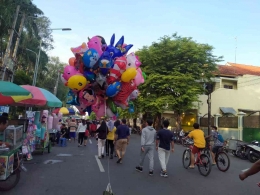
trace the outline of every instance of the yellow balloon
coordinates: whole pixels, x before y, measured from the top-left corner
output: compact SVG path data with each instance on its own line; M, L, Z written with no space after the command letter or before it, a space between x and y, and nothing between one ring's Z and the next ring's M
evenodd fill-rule
M81 75L73 75L75 76L71 76L66 84L70 89L78 91L82 89L87 85L87 81L85 77Z
M129 82L133 79L134 79L137 73L137 72L136 68L129 68L122 74L121 79L123 82Z

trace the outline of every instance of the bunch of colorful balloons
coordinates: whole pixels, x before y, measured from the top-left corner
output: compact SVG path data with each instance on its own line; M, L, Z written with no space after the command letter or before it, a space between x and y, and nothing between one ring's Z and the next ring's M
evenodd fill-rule
M97 119L106 116L113 118L117 118L117 108L120 107L124 109L128 108L130 113L134 113L134 105L132 101L138 97L139 92L137 88L140 84L144 83L146 76L140 67L141 63L137 55L134 53L127 54L133 45L124 43L124 36L121 37L118 42L114 45L115 39L115 34L113 34L109 45L107 45L105 39L100 36L95 36L90 39L88 37L88 42L74 48L70 48L75 56L69 59L69 65L65 66L61 78L63 83L70 88L67 104L74 105L77 107L81 114L95 112Z

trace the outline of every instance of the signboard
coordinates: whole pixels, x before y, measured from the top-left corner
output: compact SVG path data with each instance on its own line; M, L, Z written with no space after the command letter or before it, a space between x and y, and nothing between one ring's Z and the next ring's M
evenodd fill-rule
M0 106L0 115L2 115L5 111L5 113L9 113L9 106Z

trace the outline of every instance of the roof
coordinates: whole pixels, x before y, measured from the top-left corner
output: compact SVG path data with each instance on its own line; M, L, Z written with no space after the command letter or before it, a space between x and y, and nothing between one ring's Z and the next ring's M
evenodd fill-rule
M258 66L247 65L243 64L239 64L235 63L227 62L226 65L218 65L218 71L214 74L219 75L232 76L247 75L245 74L252 75L260 76L260 67Z

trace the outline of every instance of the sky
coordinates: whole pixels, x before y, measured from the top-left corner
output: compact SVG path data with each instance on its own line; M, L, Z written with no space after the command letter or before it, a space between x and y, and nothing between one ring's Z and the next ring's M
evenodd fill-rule
M37 5L52 22L51 28L71 28L73 31L53 31L54 45L55 49L48 53L52 56L58 56L62 62L67 63L69 58L74 56L69 48L78 46L88 41L88 37L92 37L96 35L102 35L108 44L113 33L116 35L116 43L123 34L125 38L125 43L135 45L130 51L136 51L144 46L149 46L153 42L158 41L159 38L165 35L171 35L176 32L181 36L186 37L191 37L199 43L206 43L211 45L215 48L213 54L217 56L224 56L223 61L219 64L224 64L227 62L235 62L235 52L236 54L236 63L260 66L260 27L259 23L260 19L260 0L135 0L127 1L111 0L107 1L73 0L33 0L33 3Z

